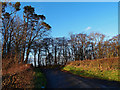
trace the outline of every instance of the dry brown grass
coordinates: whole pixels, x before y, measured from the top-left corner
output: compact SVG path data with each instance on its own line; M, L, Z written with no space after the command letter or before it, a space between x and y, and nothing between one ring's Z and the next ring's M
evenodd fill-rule
M102 70L118 70L119 68L119 57L115 57L111 58L107 58L101 59L90 60L76 61L72 61L67 63L67 65L75 66L78 67L91 68L96 68Z
M4 60L3 59L2 66L3 64L2 69L2 85L3 89L6 88L34 88L34 82L33 82L35 71L34 73L33 68L31 64L16 64L13 62L11 62L13 61L9 59L7 60L8 59Z

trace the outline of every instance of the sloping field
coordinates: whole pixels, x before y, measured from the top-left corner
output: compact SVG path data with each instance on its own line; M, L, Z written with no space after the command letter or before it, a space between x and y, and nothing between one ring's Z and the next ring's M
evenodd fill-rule
M64 68L63 66L63 70L71 72L71 73L79 75L84 77L95 78L103 79L113 81L120 81L120 71L119 62L119 58L117 57L113 57L115 58L109 58L101 59L91 60L75 61L69 62Z

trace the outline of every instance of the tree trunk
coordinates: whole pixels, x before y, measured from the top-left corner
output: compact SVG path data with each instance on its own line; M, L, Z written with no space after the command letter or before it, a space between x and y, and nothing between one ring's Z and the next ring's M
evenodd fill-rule
M34 52L34 64L36 68L36 52Z
M2 58L4 58L6 53L6 43L4 41L2 48Z
M56 46L55 47L55 65L57 65L57 56L56 58L57 53Z
M40 54L41 50L39 48L38 59L38 68L40 65Z
M28 48L26 54L25 64L27 64L29 55L30 49L30 45L28 45Z
M14 60L17 65L19 61L17 60L19 60L18 55L18 44L16 43L15 51L15 55Z
M23 48L22 54L21 63L24 63L24 59L25 51L25 45Z

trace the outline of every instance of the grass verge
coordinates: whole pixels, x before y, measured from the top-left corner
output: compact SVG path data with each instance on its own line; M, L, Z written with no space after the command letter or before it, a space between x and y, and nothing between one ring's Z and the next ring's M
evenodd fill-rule
M33 80L35 88L46 88L46 82L47 84L46 79L43 73L42 74L39 68L35 68L34 71L35 72L34 76L34 80Z
M102 69L105 68L105 66L106 65L107 65L108 61L108 60L106 61L105 59L101 64L99 60L94 61L96 60L91 61L93 60L89 61L87 61L87 60L85 61L84 59L84 64L83 61L75 62L70 62L69 64L62 68L62 70L64 70L72 73L78 75L85 77L94 78L102 79L112 81L120 81L119 77L120 77L119 75L120 71L120 69L115 67L114 67L116 62L114 60L113 62L115 63L110 64L107 66L106 66L107 67L109 66L113 67L110 69L106 68L108 69ZM97 66L97 64L99 64L102 66L100 68L99 65ZM89 62L89 65L88 63Z

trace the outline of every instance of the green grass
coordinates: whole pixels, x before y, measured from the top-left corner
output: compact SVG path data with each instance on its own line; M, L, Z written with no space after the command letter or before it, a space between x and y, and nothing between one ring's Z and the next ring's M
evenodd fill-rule
M84 60L84 64L83 66L83 62L72 62L67 65L61 69L67 71L68 71L74 74L86 77L95 78L103 79L113 81L120 81L120 79L117 77L120 77L118 73L120 73L120 69L115 67L115 69L113 65L112 68L113 69L100 69L103 68L103 66L102 66L103 64L105 68L105 65L107 65L107 62L105 61L101 63L101 65L102 67L98 67L98 65L97 65L99 61L100 60L93 61L87 61L86 59L86 63ZM94 62L96 63L91 65L93 66L88 65L88 62L89 62L89 64ZM80 63L79 65L77 64Z
M34 80L34 84L35 88L46 88L46 82L47 84L46 79L44 75L40 70L39 68L35 68L34 71L35 71Z

